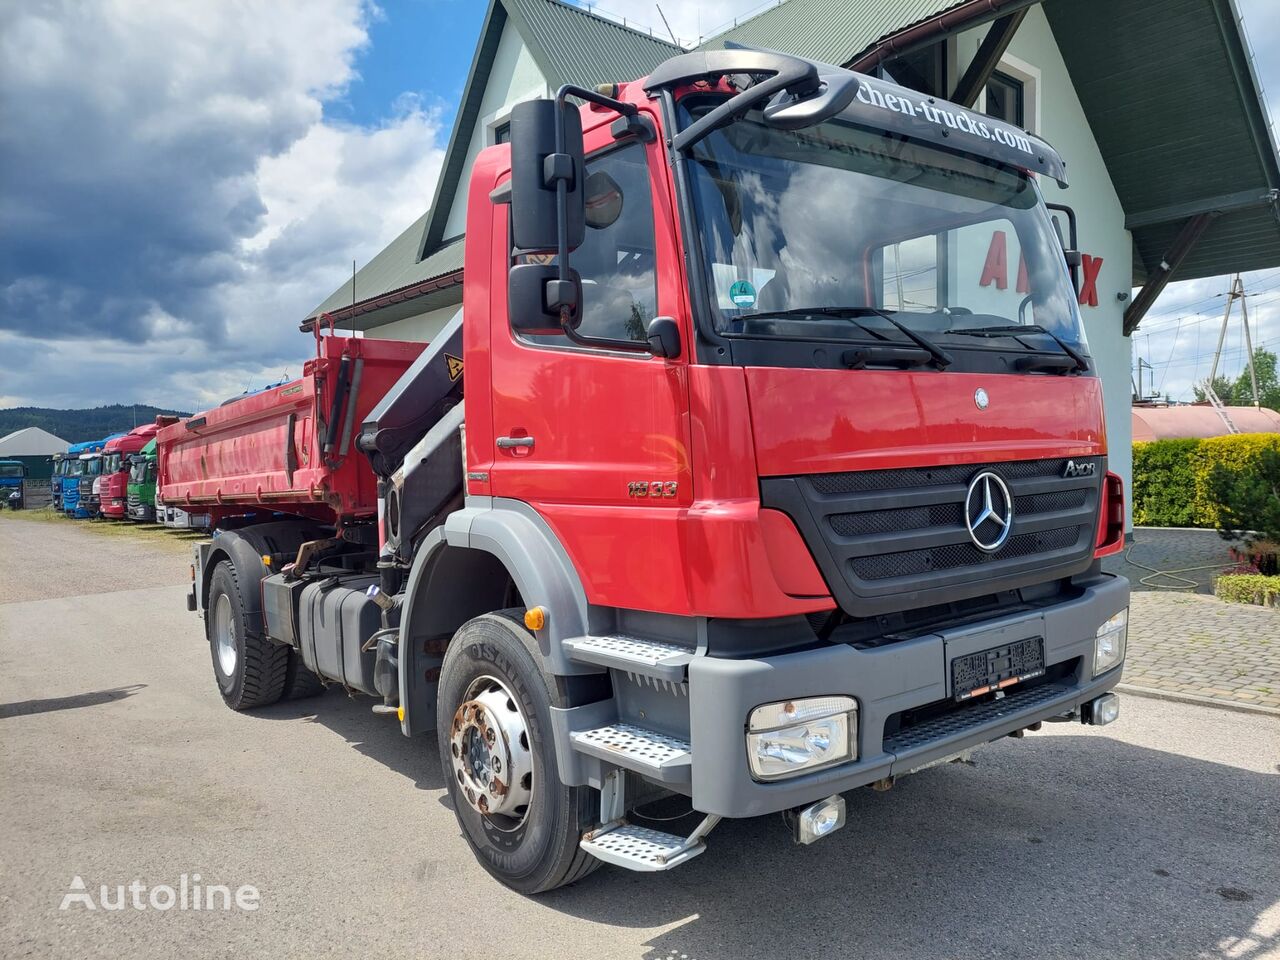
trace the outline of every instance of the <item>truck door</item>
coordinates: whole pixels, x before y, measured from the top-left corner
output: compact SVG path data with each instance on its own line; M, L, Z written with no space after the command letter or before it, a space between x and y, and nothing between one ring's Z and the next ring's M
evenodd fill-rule
M563 335L515 335L507 321L505 274L510 262L507 245L498 242L493 263L495 313L491 327L493 436L492 493L533 503L545 517L608 522L675 509L690 503L687 373L688 333L681 358L666 361L646 353L578 346ZM584 243L570 256L584 283L580 334L645 342L647 324L657 315L681 317L682 269L677 257L660 145L631 139L614 142L607 124L586 133L588 226ZM494 205L493 231L496 238L508 237L507 207Z

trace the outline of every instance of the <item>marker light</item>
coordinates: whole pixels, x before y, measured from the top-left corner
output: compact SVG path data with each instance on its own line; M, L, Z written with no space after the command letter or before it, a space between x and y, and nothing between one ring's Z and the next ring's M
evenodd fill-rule
M541 630L545 626L546 618L546 612L540 605L527 609L524 615L524 623L527 628L533 631Z

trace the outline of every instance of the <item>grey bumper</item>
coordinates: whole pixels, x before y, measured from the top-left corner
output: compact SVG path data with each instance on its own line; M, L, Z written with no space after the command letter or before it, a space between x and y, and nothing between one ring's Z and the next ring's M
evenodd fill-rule
M1097 626L1129 605L1129 585L1123 578L1105 577L1086 588L1080 597L1054 606L948 630L875 649L859 650L845 644L767 658L739 660L696 656L689 667L692 798L696 810L728 817L754 816L798 806L891 776L901 775L949 755L998 738L1041 720L1068 713L1118 684L1122 665L1094 680L1090 674ZM756 705L792 698L841 694L855 697L859 705L858 761L779 782L753 781L748 767L744 734L745 718ZM1075 671L1028 691L1013 690L1004 700L968 706L885 737L885 722L896 713L951 697L949 661L956 657L1038 635L1044 639L1046 667L1076 661Z

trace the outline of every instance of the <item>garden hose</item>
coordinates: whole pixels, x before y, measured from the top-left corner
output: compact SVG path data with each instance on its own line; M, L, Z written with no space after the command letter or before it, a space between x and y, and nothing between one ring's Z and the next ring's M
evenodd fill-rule
M1161 570L1144 564L1132 559L1131 552L1138 544L1134 543L1127 548L1124 555L1126 562L1143 570L1149 571L1148 575L1141 578L1139 582L1143 585L1156 589L1185 590L1193 590L1200 586L1200 582L1180 575L1185 573L1206 570L1220 570L1230 568L1233 563L1218 563L1167 570ZM1170 583L1157 583L1151 582L1161 577L1180 582Z

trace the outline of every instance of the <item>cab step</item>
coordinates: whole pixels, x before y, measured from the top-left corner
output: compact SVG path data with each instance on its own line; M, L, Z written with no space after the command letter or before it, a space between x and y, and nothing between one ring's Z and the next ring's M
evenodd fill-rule
M622 721L600 727L571 733L571 740L576 750L666 783L688 783L691 778L691 749L688 741Z
M612 668L672 682L682 682L685 678L685 671L694 654L693 649L675 644L625 635L575 637L564 640L563 645L573 660Z
M700 839L691 843L684 837L628 823L623 823L588 835L580 843L581 848L601 861L634 871L652 872L669 870L704 852L707 845Z

